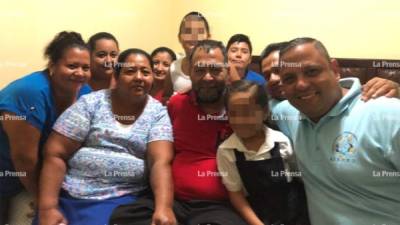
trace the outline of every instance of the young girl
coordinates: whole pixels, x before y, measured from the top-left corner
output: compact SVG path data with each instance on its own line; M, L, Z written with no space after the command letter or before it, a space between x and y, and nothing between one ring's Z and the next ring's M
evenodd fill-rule
M187 91L191 89L191 81L189 75L189 63L188 59L191 51L199 41L209 39L211 35L210 34L210 30L208 22L202 14L198 12L190 12L184 16L180 24L178 36L180 42L185 52L185 57L181 58L177 60L171 64L170 72L170 76L166 76L164 97L169 98L175 92L183 92Z
M151 57L153 66L154 76L154 80L152 88L150 91L150 95L161 102L166 102L164 101L163 100L163 96L165 89L165 78L169 76L171 63L175 61L176 60L176 56L174 52L169 48L165 47L158 47L160 48L156 48L151 54Z
M87 44L90 50L91 64L90 62L91 78L89 84L94 91L111 88L115 87L116 82L113 75L114 71L113 67L117 59L119 52L119 45L117 40L112 34L105 32L100 32L91 36Z
M263 123L267 114L268 101L265 89L255 83L244 80L240 80L232 83L228 90L226 101L230 126L234 132L229 138L220 145L217 153L218 167L224 184L228 190L231 203L247 222L252 225L272 224L277 225L283 224L288 225L307 224L307 218L300 218L306 207L304 191L301 183L295 180L301 175L297 172L291 172L294 163L292 150L289 139L280 132L269 128Z

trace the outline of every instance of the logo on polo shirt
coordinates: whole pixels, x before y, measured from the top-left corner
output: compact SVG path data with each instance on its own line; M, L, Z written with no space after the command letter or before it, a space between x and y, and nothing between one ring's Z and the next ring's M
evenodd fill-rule
M342 162L354 163L356 161L355 158L357 150L358 142L356 135L350 132L344 132L336 138L333 144L333 156L331 156L331 161Z

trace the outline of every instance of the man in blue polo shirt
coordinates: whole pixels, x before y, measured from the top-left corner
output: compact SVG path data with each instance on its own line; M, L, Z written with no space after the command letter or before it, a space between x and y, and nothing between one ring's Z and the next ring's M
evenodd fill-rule
M288 100L275 104L272 109L273 114L272 118L276 120L281 130L290 137L294 145L299 166L306 189L310 216L312 224L321 225L396 225L400 224L400 104L400 99L382 97L365 102L361 100L361 86L358 78L350 78L339 80L340 76L337 62L330 59L329 55L322 43L312 38L299 38L290 41L287 47L280 51L280 75L282 83L282 90Z

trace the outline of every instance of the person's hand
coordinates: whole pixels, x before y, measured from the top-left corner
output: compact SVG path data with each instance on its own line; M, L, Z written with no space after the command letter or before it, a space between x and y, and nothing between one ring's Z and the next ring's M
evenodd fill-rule
M30 212L29 211L26 215L28 219L29 218L30 219L35 217L36 209L37 209L37 205L35 201L31 201L29 204Z
M151 225L177 225L177 222L173 210L170 208L163 210L156 210L153 215Z
M163 96L161 100L162 105L167 106L169 102L170 97L164 96Z
M228 71L227 84L229 85L233 82L239 80L241 80L239 73L237 69L234 65L235 64L229 63L228 68L227 67Z
M376 98L381 96L392 97L399 97L400 93L399 86L399 84L395 82L390 80L377 77L374 77L365 84L362 89L362 99L363 101L367 101L372 98Z
M61 212L56 208L52 208L48 209L39 209L39 225L67 225L68 223L67 221Z

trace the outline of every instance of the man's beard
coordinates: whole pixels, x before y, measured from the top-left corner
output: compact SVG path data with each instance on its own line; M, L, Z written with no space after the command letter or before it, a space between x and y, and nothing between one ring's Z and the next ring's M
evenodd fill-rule
M205 88L199 87L195 88L196 95L197 99L196 99L198 103L214 103L219 101L223 96L225 92L225 85L217 85L216 87L210 88Z

